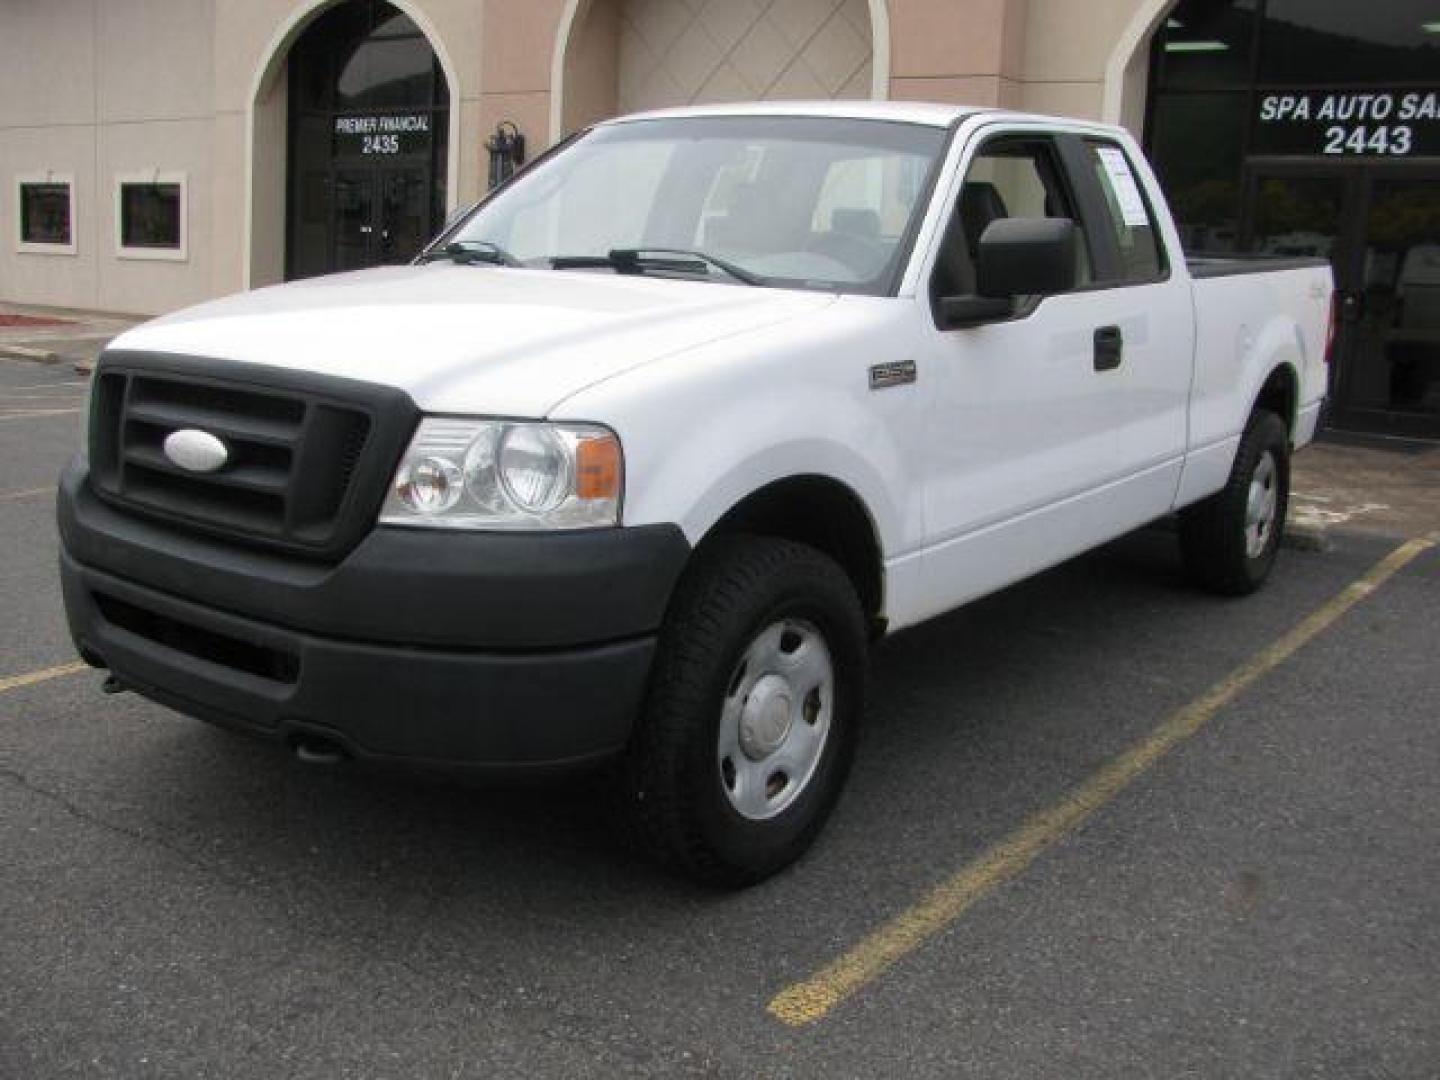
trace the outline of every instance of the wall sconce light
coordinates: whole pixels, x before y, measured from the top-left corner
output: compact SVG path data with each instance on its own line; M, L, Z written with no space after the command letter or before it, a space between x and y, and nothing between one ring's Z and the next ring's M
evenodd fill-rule
M493 136L485 143L489 156L489 188L494 189L510 177L525 162L525 138L514 121L504 120L497 125Z

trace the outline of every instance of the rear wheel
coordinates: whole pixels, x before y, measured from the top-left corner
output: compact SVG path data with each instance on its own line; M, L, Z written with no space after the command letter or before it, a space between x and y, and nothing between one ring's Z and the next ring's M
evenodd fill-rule
M1287 516L1289 489L1289 447L1287 427L1277 415L1266 410L1255 410L1241 440L1227 485L1219 492L1180 514L1180 536L1182 555L1190 573L1203 587L1223 595L1245 595L1256 591L1268 577L1277 556Z
M804 545L764 536L719 537L700 551L677 592L662 632L645 713L622 769L621 792L626 817L646 850L671 868L708 883L734 887L761 880L788 865L811 844L834 806L851 762L862 699L866 641L863 614L850 580L830 558Z

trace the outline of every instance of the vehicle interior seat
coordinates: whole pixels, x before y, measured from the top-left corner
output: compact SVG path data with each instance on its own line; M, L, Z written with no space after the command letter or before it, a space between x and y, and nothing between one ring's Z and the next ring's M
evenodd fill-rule
M831 215L831 227L832 231L874 240L878 240L880 236L881 224L878 212L868 208L836 208Z
M974 294L976 287L976 270L980 236L993 221L1010 216L1002 196L992 183L981 181L967 181L964 185L942 243L932 281L933 298Z
M1003 198L994 184L982 181L967 181L962 187L959 203L959 212L967 250L972 262L978 258L980 240L986 228L993 222L1010 216Z

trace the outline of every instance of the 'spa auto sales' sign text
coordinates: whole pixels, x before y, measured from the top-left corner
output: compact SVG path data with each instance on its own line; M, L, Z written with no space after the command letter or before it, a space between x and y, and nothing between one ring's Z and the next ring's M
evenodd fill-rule
M1408 157L1440 154L1440 90L1393 90L1292 92L1261 94L1251 152L1264 155L1306 155Z

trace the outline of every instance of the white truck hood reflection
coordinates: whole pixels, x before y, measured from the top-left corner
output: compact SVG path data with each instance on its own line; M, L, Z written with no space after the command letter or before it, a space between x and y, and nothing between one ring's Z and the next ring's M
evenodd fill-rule
M827 307L836 298L831 294L592 272L566 272L437 263L431 265L374 269L267 288L200 305L148 323L121 336L109 348L227 359L364 380L403 388L425 412L540 417L576 392L642 364L722 338L772 325Z

